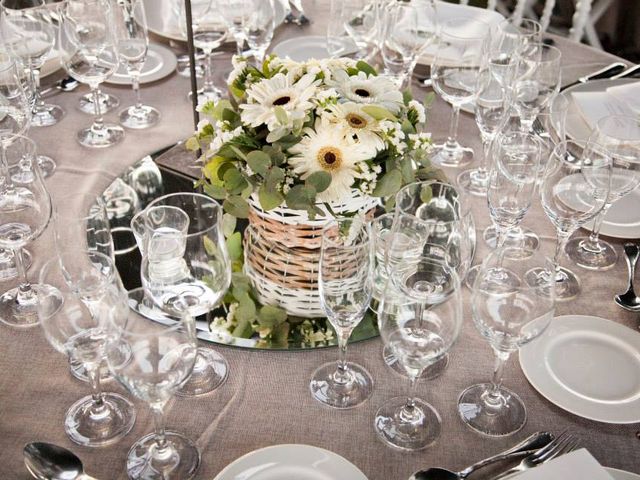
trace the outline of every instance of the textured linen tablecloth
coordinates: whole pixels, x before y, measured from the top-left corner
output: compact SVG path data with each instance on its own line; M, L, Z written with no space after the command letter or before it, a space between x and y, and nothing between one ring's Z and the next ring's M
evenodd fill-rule
M337 357L336 348L297 352L252 351L201 343L204 347L217 349L230 361L230 376L225 386L205 397L175 400L167 410L167 426L196 440L203 457L197 478L212 480L226 464L250 451L275 444L296 443L313 445L335 451L359 467L370 480L403 480L420 467L441 466L457 469L498 451L536 430L568 430L580 436L583 445L604 465L640 473L640 424L619 426L593 422L567 413L546 400L527 383L514 354L505 371L505 384L519 394L527 406L529 419L522 431L504 440L480 437L460 423L455 407L458 395L466 386L489 379L493 364L492 351L473 326L469 303L469 291L465 289L464 329L451 353L450 366L441 378L419 385L419 395L431 402L442 415L442 435L433 447L416 453L395 452L378 440L373 428L373 414L384 401L407 392L408 382L388 369L383 363L379 338L350 346L349 357L369 369L375 382L374 394L365 404L344 412L323 407L309 396L308 380L316 367ZM89 386L71 378L65 358L50 347L39 327L21 331L1 326L0 331L0 479L30 479L23 465L22 448L29 441L48 441L70 448L82 458L88 473L99 479L125 479L124 461L132 442L152 430L152 420L145 405L136 402L138 418L132 432L114 446L96 449L82 448L70 442L62 429L65 412L72 403L89 392ZM143 131L129 131L121 145L103 150L82 149L74 139L75 132L92 120L75 108L79 97L87 87L51 99L64 107L68 113L58 126L30 130L41 152L52 156L58 163L58 170L48 182L52 197L74 190L100 194L125 168L145 155L187 137L193 131L190 104L185 98L189 89L189 80L176 75L142 88L144 101L159 108L163 116L157 127ZM557 314L594 314L638 329L638 316L619 309L613 302L613 295L625 289L627 271L622 257L614 269L598 274L573 267L582 280L583 293L575 300L557 305ZM614 58L587 47L557 40L563 52L565 83L610 62ZM328 1L305 1L312 24L303 28L288 24L278 28L273 45L286 38L325 33ZM542 248L551 253L555 231L538 204L527 214L524 225L534 229L542 239ZM52 225L30 248L35 259L28 275L35 281L40 267L53 254ZM428 128L437 138L446 134L451 108L438 98L429 113ZM481 144L473 117L462 113L459 136L478 152ZM474 198L474 212L479 236L489 222L485 199ZM133 96L129 88L105 86L105 90L119 95L123 106L132 104ZM216 75L221 78L230 65L228 56L216 58ZM477 258L482 258L488 250L479 238ZM104 385L107 390L123 391L114 380ZM115 121L117 116L112 111L105 118ZM422 96L427 90L415 88L416 94ZM5 282L0 288L7 289L14 285ZM448 171L453 180L457 171Z

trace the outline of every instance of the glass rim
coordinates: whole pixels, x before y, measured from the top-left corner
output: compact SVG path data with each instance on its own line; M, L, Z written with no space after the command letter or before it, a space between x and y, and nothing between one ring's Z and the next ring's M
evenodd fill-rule
M329 248L338 248L342 250L357 250L365 248L370 248L371 238L371 234L370 230L371 222L363 219L361 226L360 224L358 235L361 231L366 234L366 241L362 241L352 245L345 245L334 240L334 237L326 235L326 234L331 228L339 225L343 221L349 220L353 221L356 217L349 217L339 216L331 219L322 227L320 254L324 249L325 244L329 244Z
M161 202L169 198L184 197L198 198L203 200L212 205L214 210L216 211L217 220L211 225L205 228L202 228L185 235L187 239L201 236L219 227L221 223L222 219L223 210L220 204L214 199L206 195L194 192L178 192L164 195L151 201L141 212L156 206L172 206L180 209L184 211L182 208L175 205L163 204ZM195 222L191 222L191 218L187 212L185 213L189 219L189 227L190 229Z
M120 334L130 338L142 338L151 336L156 337L172 332L176 331L184 327L188 327L189 322L193 324L193 329L195 333L195 317L189 313L188 308L181 310L179 316L163 310L163 314L170 319L175 320L175 323L167 324L151 320L132 309L129 305L130 292L126 291L127 301L127 321L123 323L125 326L116 324L114 318L109 318L109 323L112 328ZM144 333L139 333L133 332L130 326L137 326L140 320L146 322L150 322L154 326L161 329L154 332L148 331ZM194 332L194 345L197 347L197 337ZM140 318L132 318L131 315L139 316Z
M11 0L0 0L0 9L12 12L16 12L34 10L42 8L46 8L47 3L43 0L39 1L40 5L37 5L20 8L16 6L16 7L5 5Z
M4 150L9 151L17 143L21 142L29 146L29 151L25 154L32 158L33 167L37 167L36 156L37 158L37 145L35 141L28 137L22 134L18 134L16 135L10 135L11 139L10 141L3 145ZM10 167L14 166L18 162L16 161L12 162L6 155L4 160L7 162L7 166ZM2 134L0 134L0 138L2 138ZM22 160L23 156L18 161Z
M514 19L511 17L502 20L496 24L500 29L504 25L513 25L517 28L520 28L522 24L526 23L532 25L536 26L536 30L528 32L517 32L517 35L520 35L529 37L534 36L542 32L542 27L540 22L528 18L524 18L520 19L520 23L517 25L514 24ZM516 32L504 32L510 34L516 34Z
M445 224L456 222L459 222L471 214L472 208L466 193L447 181L436 179L430 179L428 180L414 181L403 186L395 195L394 222L396 214L400 213L404 215L412 216L425 223L431 221L428 219L423 219L409 212L404 208L400 208L398 200L401 193L419 185L430 185L439 184L450 188L457 193L459 202L463 209L458 219L445 221L440 221L434 220L434 222Z
M629 121L633 123L638 131L640 133L640 118L635 117L630 115L616 114L611 114L613 115L608 115L600 119L596 122L596 129L592 130L592 134L602 125L615 120ZM618 140L637 140L640 144L640 137L633 137L629 138L616 135L614 138ZM611 136L610 132L605 135Z

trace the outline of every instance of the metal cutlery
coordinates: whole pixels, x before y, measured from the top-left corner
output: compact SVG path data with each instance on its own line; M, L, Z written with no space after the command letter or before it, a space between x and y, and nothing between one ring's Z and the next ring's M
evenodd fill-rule
M305 15L303 6L302 5L302 0L288 0L290 5L292 5L298 12L298 16L295 15L290 8L285 18L285 23L294 23L300 26L305 25L310 23L310 19Z
M83 465L80 459L72 452L63 447L48 443L40 442L34 442L26 445L23 450L24 460L27 470L36 478L40 480L96 480L84 473Z
M640 312L640 297L635 293L633 283L636 265L640 252L640 245L629 242L624 244L624 250L628 268L628 274L629 278L627 291L614 297L616 304L625 309L634 312Z
M618 74L611 77L612 80L614 80L622 78L639 78L640 76L640 65L635 65L631 67Z
M578 80L562 87L560 91L566 90L566 89L582 83L585 83L591 80L603 79L612 78L613 76L624 72L627 67L626 63L620 62L615 62L601 69L579 78Z
M482 460L458 472L453 472L443 468L431 468L415 472L408 480L460 480L466 478L475 471L490 464L524 454L530 454L550 443L553 437L549 432L536 432L524 440L505 451Z
M72 77L68 76L61 79L56 82L51 86L44 89L40 92L40 96L43 97L51 96L57 93L64 92L70 92L76 89L80 84L80 83Z
M503 472L497 476L492 478L492 480L498 480L514 474L522 472L535 467L552 459L559 456L572 451L578 447L579 440L574 436L564 432L546 446L532 454L524 458L518 465Z

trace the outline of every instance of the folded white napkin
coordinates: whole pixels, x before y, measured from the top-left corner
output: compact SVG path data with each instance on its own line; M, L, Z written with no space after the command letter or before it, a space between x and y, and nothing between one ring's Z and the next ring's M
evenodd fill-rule
M542 465L527 471L514 477L513 480L614 480L586 449L580 449L558 457Z
M607 88L607 93L626 104L635 114L640 114L640 81L637 81Z
M605 91L599 92L572 92L572 97L581 116L592 130L598 121L608 115L635 115L633 110L623 101Z

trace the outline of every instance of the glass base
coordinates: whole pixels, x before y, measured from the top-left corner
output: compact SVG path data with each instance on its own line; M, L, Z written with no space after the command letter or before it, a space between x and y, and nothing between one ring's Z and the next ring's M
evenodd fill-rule
M555 301L564 301L573 299L577 297L581 290L580 282L577 276L571 271L561 266L556 275L555 289L556 295ZM536 268L527 272L525 278L530 285L539 285L543 275L546 275L546 270L540 268ZM542 283L547 283L546 278Z
M144 129L149 128L157 124L160 119L160 112L152 106L143 105L139 107L131 106L119 113L119 121L121 125L131 129Z
M128 434L134 425L136 416L133 404L121 395L114 393L103 393L103 405L99 407L95 405L92 396L85 396L71 406L66 415L65 422L65 431L73 442L84 446L95 447L113 444Z
M209 101L213 101L215 102L219 100L223 97L223 92L219 88L214 86L214 87L206 90L202 88L197 91L198 97L198 104L201 105ZM191 102L192 92L188 92L188 98Z
M330 362L321 366L313 373L310 384L310 390L313 397L321 403L330 407L338 409L347 409L352 408L363 403L371 396L373 389L373 379L366 369L359 365L351 362L347 362L349 379L343 382L336 380L337 362Z
M593 270L607 270L613 268L617 262L618 256L613 246L607 242L600 239L598 241L598 249L588 249L588 237L576 237L567 242L565 249L567 256L579 266L586 269Z
M452 148L446 145L446 143L441 141L434 144L432 150L431 162L436 165L456 168L465 166L471 163L475 154L472 149L467 147L464 147L457 143L455 148Z
M479 264L474 266L469 269L464 280L465 285L470 289L473 289L476 278L481 267L481 264Z
M101 91L99 96L100 102L100 110L102 114L104 114L117 108L120 104L120 100L115 96ZM91 93L87 93L80 98L78 108L81 112L91 115L95 115L95 110L93 100L93 96Z
M494 405L486 402L491 384L485 383L469 387L462 392L458 400L458 412L463 422L474 431L492 437L499 437L511 435L523 428L527 418L525 406L521 399L513 392L503 387L500 388L501 397Z
M139 439L130 449L127 457L126 466L128 477L132 480L163 480L167 479L188 480L194 477L200 465L200 454L194 443L179 433L166 430L165 437L167 444L163 450L159 448L156 441L156 435L153 433Z
M83 146L91 148L106 148L115 145L124 139L125 134L123 128L117 125L105 123L102 129L95 129L91 127L81 130L78 132L76 137L79 143Z
M10 250L0 249L0 281L7 281L17 276L17 271L15 265L13 254ZM23 249L22 252L23 260L23 264L26 272L30 268L32 261L31 254L27 250Z
M504 246L511 249L509 258L521 258L519 259L529 258L539 247L539 238L536 233L529 229L519 227L511 230L507 233ZM497 245L497 234L493 225L486 228L483 233L483 237L486 243L490 248L495 249ZM521 252L521 256L514 257L517 252Z
M69 357L69 370L72 376L80 381L88 383L89 381L86 370L83 364ZM101 365L100 372L100 383L111 380L113 378L107 366L106 361Z
M487 195L488 187L488 172L477 168L475 169L467 170L458 175L457 180L458 186L464 191L470 194L483 197Z
M43 155L37 155L37 163L43 178L47 178L51 177L54 173L57 165L53 159L47 156Z
M207 394L215 390L225 383L229 372L229 367L227 362L223 356L212 350L198 347L196 360L193 371L188 380L177 393L178 396L189 397Z
M426 368L418 379L418 381L423 380L431 380L437 378L442 375L448 366L449 360L449 355L445 354L440 360ZM406 378L408 378L406 371L398 361L391 348L387 345L385 345L382 351L383 359L386 365L394 372Z
M190 64L188 55L184 54L185 55L177 55L177 62L176 71L178 75L190 78ZM205 68L202 59L197 57L196 60L196 66L195 70L196 74L196 78L200 78L204 77ZM227 78L226 76L223 78Z
M60 106L48 104L38 106L37 110L32 115L30 125L36 127L43 127L55 125L64 117L65 111Z
M36 326L40 323L38 312L38 298L43 296L52 297L50 302L58 301L60 306L63 300L61 292L57 289L48 285L38 285L32 284L31 287L32 292L25 297L23 293L20 303L18 302L19 290L18 286L6 292L0 296L0 321L5 324L17 328L28 328Z
M441 434L441 419L438 413L431 405L420 399L414 399L414 408L407 408L407 397L395 397L384 403L375 414L374 427L380 439L390 446L400 450L411 451L420 450L431 446Z

